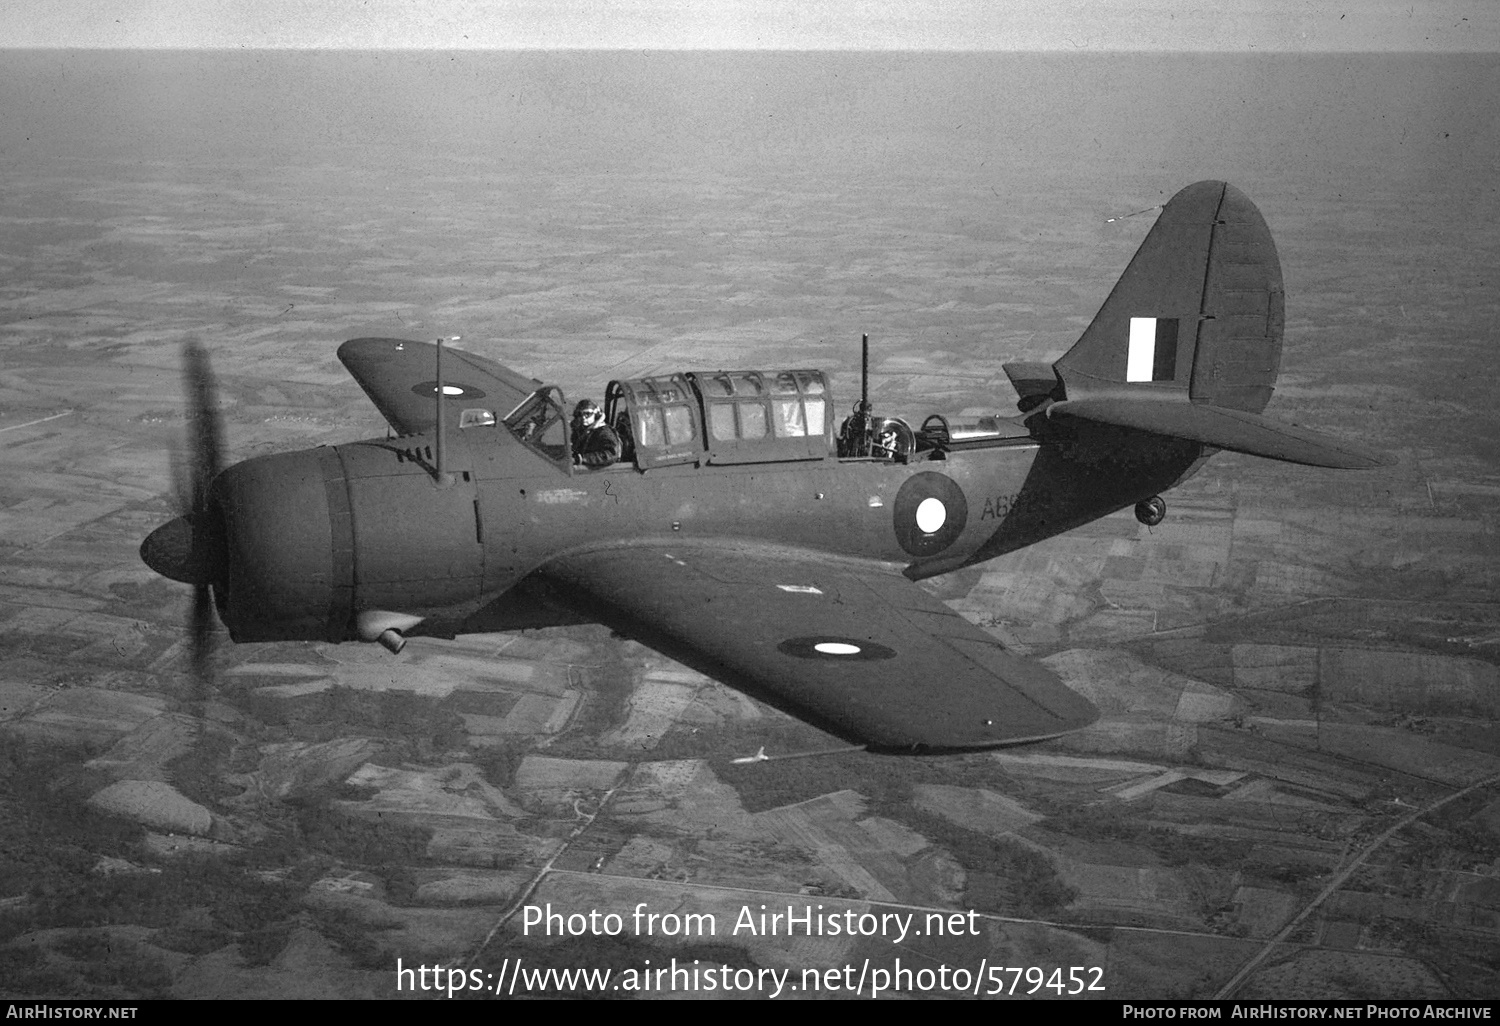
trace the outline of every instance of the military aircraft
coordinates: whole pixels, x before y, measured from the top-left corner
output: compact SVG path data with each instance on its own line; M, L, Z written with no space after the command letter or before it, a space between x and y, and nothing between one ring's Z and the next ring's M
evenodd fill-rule
M1049 738L1091 724L1097 711L1040 664L1017 655L920 588L915 582L991 559L1131 506L1142 523L1157 524L1166 512L1160 496L1221 449L1321 467L1368 468L1389 462L1380 453L1261 416L1277 377L1283 338L1283 282L1273 239L1258 209L1233 185L1200 181L1169 201L1109 297L1075 345L1056 362L1004 365L1019 398L1016 415L876 417L865 393L837 432L833 383L821 370L688 371L610 382L603 411L623 440L623 458L598 470L574 465L567 408L560 389L441 343L365 337L343 343L337 355L393 428L392 436L254 458L222 470L211 374L200 351L186 356L196 453L185 513L150 534L141 557L162 576L194 585L193 651L201 653L215 610L234 641L379 642L396 653L410 636L442 637L586 622L599 622L852 742L888 752L963 750Z

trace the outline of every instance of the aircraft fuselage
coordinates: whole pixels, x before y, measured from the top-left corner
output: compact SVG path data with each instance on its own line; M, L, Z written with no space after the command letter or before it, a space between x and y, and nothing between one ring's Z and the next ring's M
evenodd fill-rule
M445 635L575 621L519 587L534 570L561 553L594 546L657 545L708 539L767 544L901 566L911 579L934 576L1032 544L1161 492L1190 472L1203 450L1198 444L1116 429L1007 437L980 448L918 452L908 460L827 458L730 465L681 463L644 470L625 463L594 470L557 464L518 441L502 423L447 434L444 484L434 475L431 435L375 439L253 459L226 470L214 488L226 520L231 576L218 605L235 641L371 639L358 617L376 610L400 614L409 633Z

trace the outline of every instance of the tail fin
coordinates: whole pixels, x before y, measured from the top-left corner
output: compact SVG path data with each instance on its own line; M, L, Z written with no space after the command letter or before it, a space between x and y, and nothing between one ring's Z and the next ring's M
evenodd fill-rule
M1275 459L1330 467L1365 468L1392 462L1378 453L1312 431L1278 423L1259 415L1271 397L1280 363L1284 322L1284 293L1279 259L1267 225L1255 205L1237 188L1222 182L1198 182L1172 197L1089 327L1070 351L1052 365L1056 385L1047 416L1067 415L1184 438ZM1015 364L1011 374L1027 406L1026 390L1036 388L1037 367Z
M1271 396L1280 363L1284 317L1284 295L1280 265L1273 240L1260 212L1240 190L1221 182L1199 182L1180 191L1168 203L1110 295L1076 345L1054 365L1071 399L1104 392L1118 395L1122 384L1138 395L1179 396L1250 412L1262 411Z

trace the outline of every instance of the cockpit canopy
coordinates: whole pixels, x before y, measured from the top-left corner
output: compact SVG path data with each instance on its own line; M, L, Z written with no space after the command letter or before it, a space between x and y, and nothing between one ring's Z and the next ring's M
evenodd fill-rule
M688 374L680 374L611 382L606 391L605 410L606 423L615 430L622 443L622 461L634 458L641 468L702 459L703 449L698 397Z
M916 433L904 420L861 413L847 419L835 444L834 399L826 373L816 370L688 372L612 381L605 392L604 417L621 441L621 462L643 470L680 463L724 465L838 459L888 460L941 459L951 451L1032 442L1025 420L994 415L960 416L933 414ZM532 393L503 420L517 440L564 468L571 465L568 413L561 391L548 385ZM464 409L460 420L463 427L492 425L490 410Z
M505 418L505 424L517 439L549 459L565 466L570 462L568 430L568 419L564 409L562 392L554 386L546 386L531 394ZM484 422L476 417L476 424Z
M446 380L441 369L441 345L373 338L351 340L340 347L340 357L402 438L436 430L437 463L442 464L444 427L457 428L466 454L498 444L518 446L569 475L632 465L640 471L673 464L716 465L791 463L836 459L840 462L942 460L951 452L995 446L1037 444L1027 419L994 415L932 415L917 432L903 419L876 415L866 392L850 411L839 411L826 373L810 369L683 372L611 381L605 393L604 421L617 437L598 431L595 417L573 424L561 391L475 356L453 350L459 377ZM1044 374L1006 365L1023 396L1034 397ZM398 460L419 450L394 447Z
M692 461L722 464L822 459L833 455L832 396L825 373L814 370L695 372L611 382L606 393L606 420L621 437L627 459L632 457L640 468Z

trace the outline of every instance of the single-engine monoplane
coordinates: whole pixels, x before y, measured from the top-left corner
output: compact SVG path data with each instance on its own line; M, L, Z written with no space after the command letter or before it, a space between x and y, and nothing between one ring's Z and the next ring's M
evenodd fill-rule
M818 369L690 370L608 383L603 416L622 441L622 458L608 467L575 466L567 405L559 389L442 343L368 337L344 342L337 355L393 428L391 436L250 459L222 470L211 376L200 350L187 354L195 456L187 511L146 538L141 558L161 575L196 586L192 633L200 653L215 611L234 641L371 642L399 652L406 640L597 621L850 741L888 752L961 750L1047 738L1090 724L1097 711L1039 663L1019 656L919 587L915 582L997 557L1130 506L1146 525L1163 519L1163 494L1220 449L1329 468L1370 468L1390 461L1359 446L1265 417L1282 355L1284 296L1279 259L1261 212L1233 185L1200 181L1169 201L1109 297L1075 345L1056 362L1004 365L1019 398L1014 415L879 417L864 391L841 425L831 379Z

